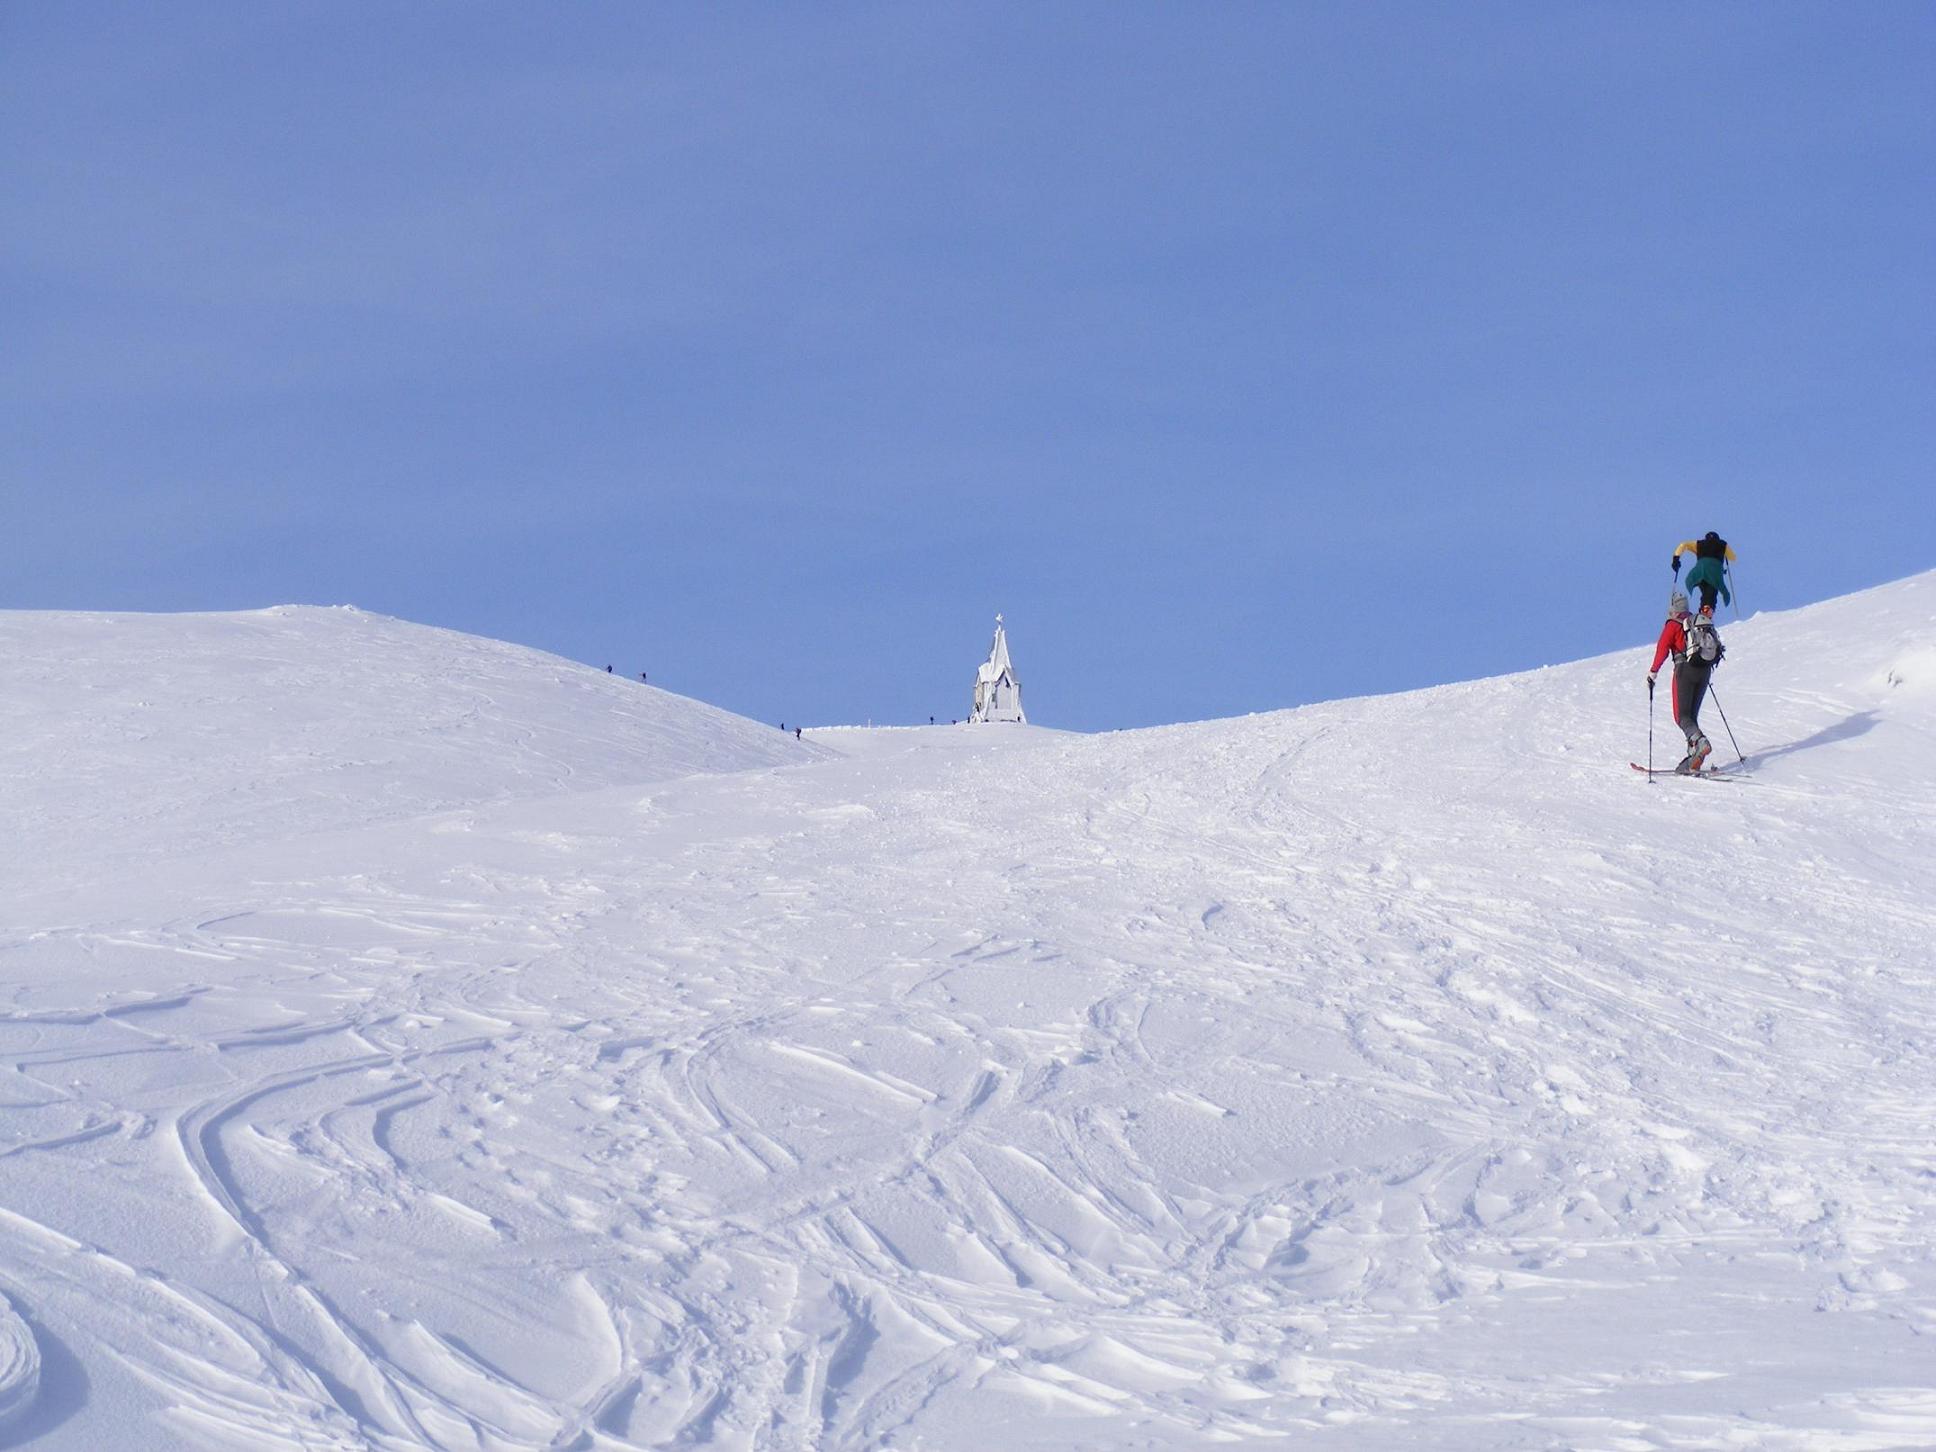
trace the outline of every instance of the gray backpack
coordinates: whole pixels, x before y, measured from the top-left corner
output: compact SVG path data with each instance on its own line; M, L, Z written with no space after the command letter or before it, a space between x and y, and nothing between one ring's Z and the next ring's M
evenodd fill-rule
M1687 641L1687 658L1690 663L1712 666L1719 663L1725 653L1725 648L1710 618L1696 615L1687 623L1685 630Z

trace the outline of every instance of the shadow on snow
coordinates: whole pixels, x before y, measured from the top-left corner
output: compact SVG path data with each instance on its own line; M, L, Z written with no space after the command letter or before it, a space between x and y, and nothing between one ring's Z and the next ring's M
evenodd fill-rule
M1797 752L1853 739L1862 736L1879 724L1879 712L1871 709L1857 712L1843 720L1822 729L1803 739L1751 754L1750 759L1757 766L1770 760Z

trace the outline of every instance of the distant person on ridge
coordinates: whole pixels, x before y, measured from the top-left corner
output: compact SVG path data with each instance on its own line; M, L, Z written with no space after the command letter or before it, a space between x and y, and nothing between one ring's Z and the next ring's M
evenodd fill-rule
M1728 543L1711 530L1702 539L1685 541L1677 546L1672 558L1673 572L1678 582L1682 553L1692 552L1696 558L1694 566L1690 569L1685 583L1688 590L1699 592L1701 599L1701 614L1712 616L1717 593L1724 604L1732 604L1731 592L1727 579L1726 565L1737 558Z
M1688 596L1677 587L1670 596L1667 619L1660 635L1655 656L1647 677L1649 696L1653 694L1657 673L1670 652L1675 662L1670 699L1674 720L1686 736L1688 751L1674 772L1682 775L1698 773L1713 748L1699 726L1698 715L1711 680L1712 672L1724 652L1718 635L1708 615L1694 616L1688 612Z

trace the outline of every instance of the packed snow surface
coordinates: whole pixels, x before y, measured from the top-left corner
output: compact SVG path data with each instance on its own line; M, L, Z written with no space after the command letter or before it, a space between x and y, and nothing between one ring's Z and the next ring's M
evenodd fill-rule
M1650 620L1622 654L1519 676L1211 723L1089 737L1007 726L809 733L806 740L533 652L348 611L299 608L220 617L0 614L0 1441L50 1448L1084 1448L1905 1448L1936 1441L1936 574L1729 628L1717 692L1749 764L1711 782L1644 778ZM1655 759L1679 755L1660 703ZM1712 705L1717 761L1735 756Z

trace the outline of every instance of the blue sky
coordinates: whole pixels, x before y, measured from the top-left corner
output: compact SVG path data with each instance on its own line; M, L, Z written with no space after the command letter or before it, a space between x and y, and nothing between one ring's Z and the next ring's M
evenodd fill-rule
M0 6L0 607L172 610L336 602L530 643L775 721L918 720L961 713L998 609L1035 719L1085 730L1214 716L1520 669L1651 640L1675 542L1714 527L1737 543L1744 606L1785 608L1936 566L1936 9L1926 4L650 5L16 4Z

